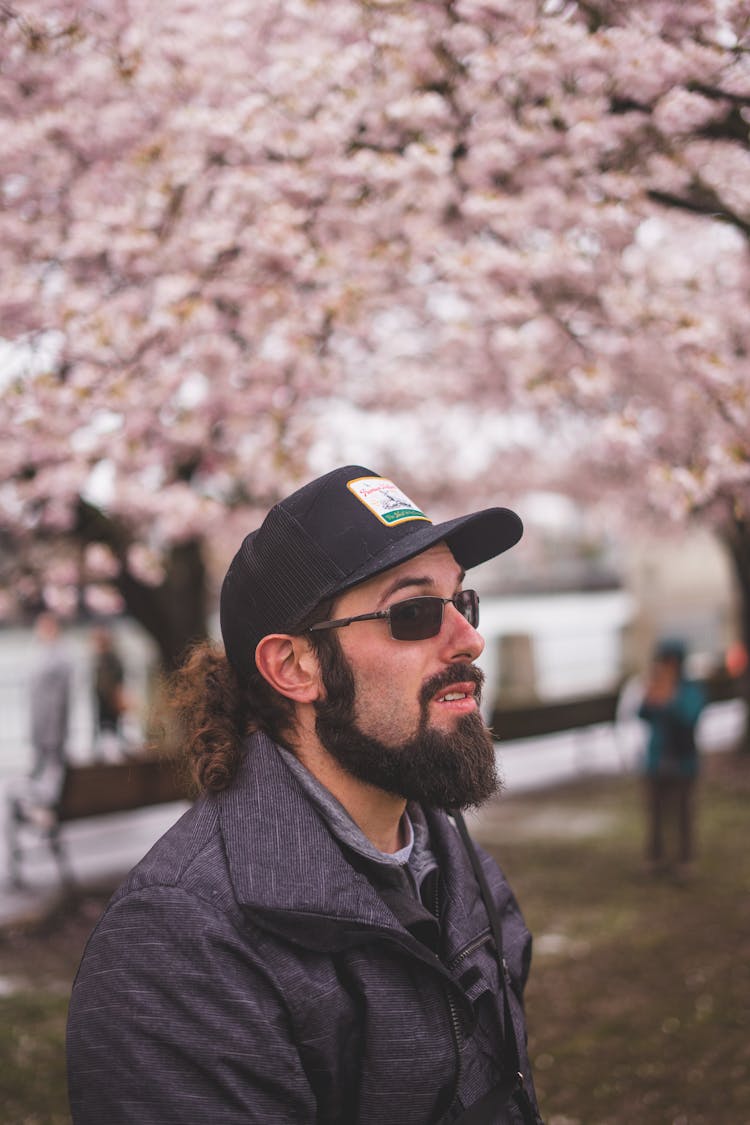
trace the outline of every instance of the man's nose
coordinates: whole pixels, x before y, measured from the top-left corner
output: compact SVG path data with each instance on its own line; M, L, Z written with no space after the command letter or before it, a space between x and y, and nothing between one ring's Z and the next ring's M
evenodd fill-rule
M462 658L468 658L473 661L477 659L484 649L485 645L484 638L453 604L447 604L445 611L445 615L441 637L444 633L446 642L452 654L451 659Z

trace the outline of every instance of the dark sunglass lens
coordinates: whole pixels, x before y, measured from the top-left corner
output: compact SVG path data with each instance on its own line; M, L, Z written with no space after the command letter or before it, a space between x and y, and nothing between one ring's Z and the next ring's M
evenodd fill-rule
M478 627L479 615L479 601L478 596L474 590L467 590L461 592L456 598L454 603L459 611L474 628Z
M443 607L440 598L420 597L395 604L390 609L390 621L391 633L394 639L408 641L426 639L436 635L440 629Z

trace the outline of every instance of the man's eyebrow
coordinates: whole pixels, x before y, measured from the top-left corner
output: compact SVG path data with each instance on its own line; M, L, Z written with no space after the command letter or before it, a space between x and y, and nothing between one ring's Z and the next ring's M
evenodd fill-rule
M378 605L382 605L394 594L400 590L411 587L417 587L428 588L434 586L435 582L434 577L427 575L405 575L396 579L384 589L378 601ZM465 575L465 571L461 570L456 579L456 590L458 590L463 582Z

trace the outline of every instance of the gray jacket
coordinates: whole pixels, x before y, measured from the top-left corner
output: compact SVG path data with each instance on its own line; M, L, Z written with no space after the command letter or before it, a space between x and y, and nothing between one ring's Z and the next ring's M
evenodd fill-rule
M430 846L440 863L439 923L387 868L376 869L341 843L271 741L258 734L248 744L238 780L223 794L200 798L133 871L111 901L89 942L73 988L68 1027L68 1058L71 1107L75 1125L163 1125L167 1123L289 1125L423 1125L449 1121L500 1081L503 1059L498 974L486 914L470 865L454 827L443 814L427 812ZM525 1032L521 998L530 960L530 938L508 885L492 860L482 859L502 916L514 1022L523 1051ZM495 1123L517 1122L515 1111L498 1106Z
M72 671L69 658L60 644L46 646L41 653L32 673L30 688L30 733L34 756L34 767L35 773L50 761L59 762L63 761L68 731Z

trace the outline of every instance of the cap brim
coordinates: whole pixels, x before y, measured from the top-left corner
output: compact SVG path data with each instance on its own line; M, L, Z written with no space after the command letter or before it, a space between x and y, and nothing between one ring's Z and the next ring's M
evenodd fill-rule
M519 516L508 508L491 508L439 524L425 523L423 527L404 538L394 542L348 577L331 594L340 593L422 553L438 543L446 541L459 565L466 571L497 556L515 545L523 535L523 525Z

